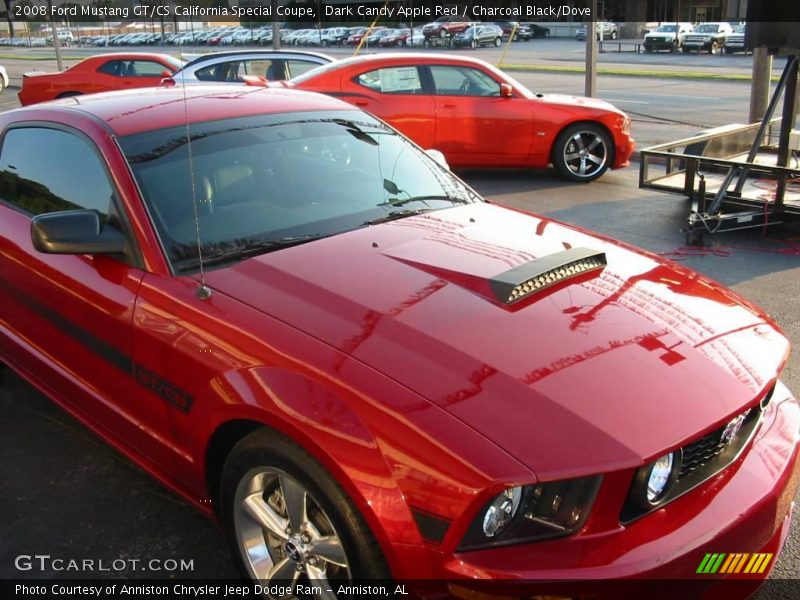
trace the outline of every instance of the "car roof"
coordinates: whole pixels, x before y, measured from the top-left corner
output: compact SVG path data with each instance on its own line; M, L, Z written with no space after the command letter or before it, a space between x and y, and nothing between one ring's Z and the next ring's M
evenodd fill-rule
M51 109L79 111L102 121L117 135L122 136L187 124L195 123L266 114L338 110L358 110L350 104L325 95L298 90L251 87L192 86L144 88L78 96L52 101L13 111L17 113Z
M334 58L322 53L293 50L263 50L239 50L216 52L198 55L192 58L183 68L192 67L210 61L229 57L234 58L251 55L267 56L286 56L311 57L324 60L326 62L333 62Z
M174 57L165 53L143 52L118 52L114 53L106 53L93 55L88 57L80 62L86 62L99 61L112 59L119 60L145 60L157 58L164 60L174 60Z
M412 61L418 64L424 64L431 63L435 64L446 63L459 63L486 66L488 63L480 59L459 55L447 53L438 54L433 54L421 52L393 52L390 54L386 53L362 55L346 58L336 61L336 66L344 67L359 64L381 63L385 64L404 63Z

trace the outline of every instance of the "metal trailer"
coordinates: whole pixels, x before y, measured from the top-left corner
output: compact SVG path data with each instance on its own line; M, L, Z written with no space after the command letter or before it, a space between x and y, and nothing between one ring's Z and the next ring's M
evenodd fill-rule
M686 196L692 201L684 230L688 244L702 245L704 235L749 228L762 227L800 219L800 133L793 131L795 118L794 109L797 100L799 56L790 55L762 122L746 125L730 125L703 132L695 136L641 150L639 187ZM782 117L773 117L781 95L784 99Z

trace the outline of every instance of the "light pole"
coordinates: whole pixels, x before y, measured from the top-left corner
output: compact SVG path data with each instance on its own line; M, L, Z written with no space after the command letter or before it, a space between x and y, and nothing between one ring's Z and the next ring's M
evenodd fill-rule
M591 21L587 24L586 43L585 78L585 97L592 97L596 94L597 46L596 30L597 8L597 0L591 0Z

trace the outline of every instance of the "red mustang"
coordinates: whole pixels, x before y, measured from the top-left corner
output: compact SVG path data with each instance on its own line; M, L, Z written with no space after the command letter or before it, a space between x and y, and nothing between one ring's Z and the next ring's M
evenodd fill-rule
M85 59L62 72L52 73L29 72L23 75L22 87L18 95L20 103L24 106L50 100L92 93L135 88L158 86L164 77L169 77L181 68L183 63L170 55L153 53L131 53L125 52L96 55Z
M323 584L319 597L337 597L340 587L376 578L459 580L467 588L474 579L694 578L707 552L778 553L787 534L796 484L800 405L779 379L789 342L766 314L716 283L675 264L564 224L486 203L462 181L386 124L340 100L300 91L193 87L95 95L0 114L0 359L201 511L221 519L240 567L252 579ZM765 578L775 561L760 561L756 578Z
M630 135L630 118L610 104L600 100L567 96L534 93L502 72L483 61L459 56L420 54L381 54L346 59L308 72L287 83L302 89L330 94L363 108L391 124L424 148L435 148L443 152L453 167L522 167L545 168L550 163L567 179L585 182L599 178L606 170L626 167L635 144Z

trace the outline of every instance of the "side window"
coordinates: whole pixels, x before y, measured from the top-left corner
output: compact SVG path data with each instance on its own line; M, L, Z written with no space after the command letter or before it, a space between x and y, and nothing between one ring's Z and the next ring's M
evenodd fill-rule
M422 86L417 68L414 66L404 66L379 69L359 75L357 79L358 83L363 86L375 91L388 94L418 94L422 93Z
M500 84L482 71L469 67L458 67L439 65L431 65L430 70L437 96L438 95L479 96L500 96Z
M255 60L249 60L242 63L242 67L239 71L239 79L241 82L244 75L252 75L266 78L271 80L276 79L283 79L283 77L275 75L276 71L280 73L279 65L275 62L265 59L259 59Z
M85 208L98 210L102 215L107 216L113 195L113 191L104 167L88 142L74 134L54 129L26 127L9 130L5 137L0 155L0 199L34 215L59 211Z
M320 65L312 62L296 60L289 60L285 62L288 72L288 78L293 78L302 74Z
M212 65L196 70L194 73L195 77L201 81L229 81L229 73L231 70L231 66L238 67L238 63L221 63L219 64Z
M169 71L169 69L163 65L153 61L137 60L135 61L128 61L130 64L128 76L135 77L161 77L164 70Z
M120 70L122 61L116 60L110 60L105 63L98 68L97 71L105 74L118 77L120 74Z

